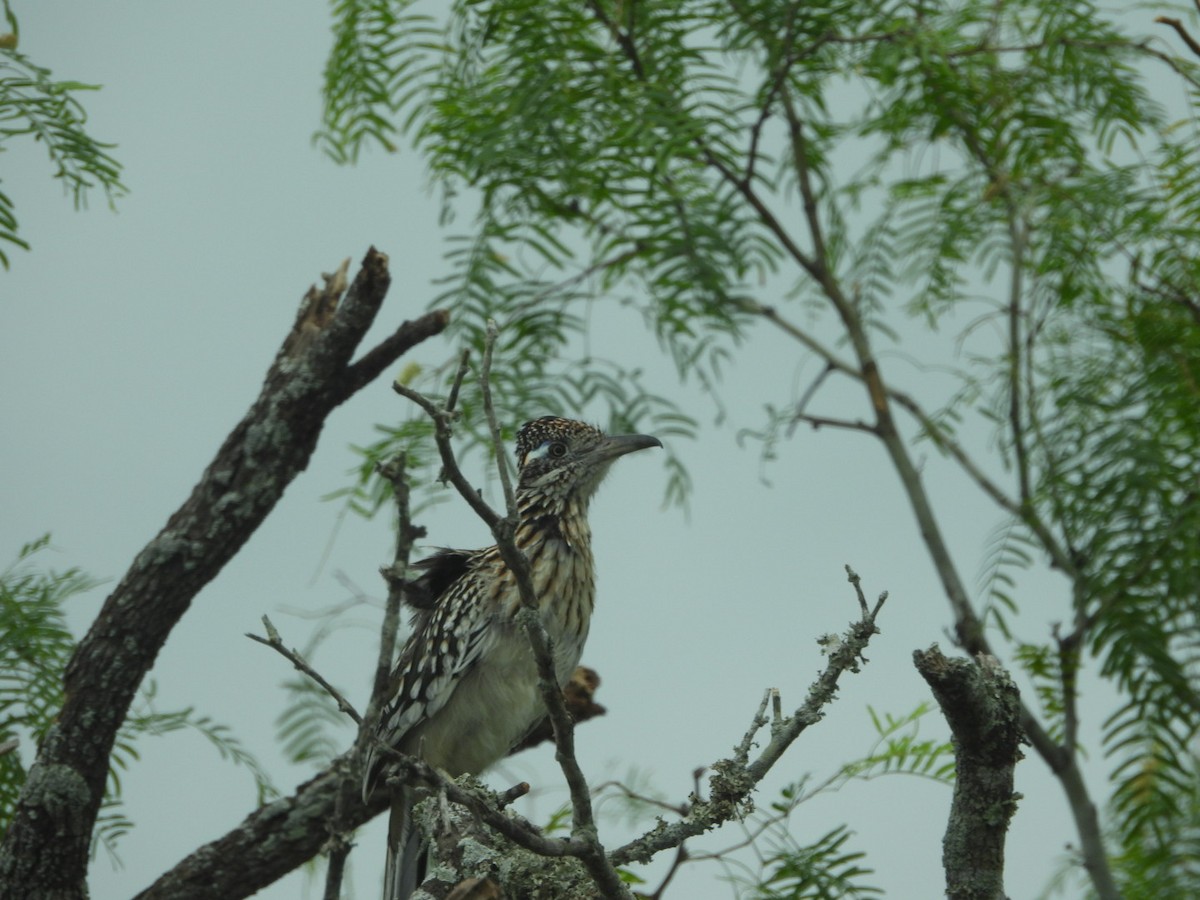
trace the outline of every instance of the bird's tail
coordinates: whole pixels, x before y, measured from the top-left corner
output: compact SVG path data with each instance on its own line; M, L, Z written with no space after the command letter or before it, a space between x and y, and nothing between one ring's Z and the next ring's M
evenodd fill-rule
M426 863L425 849L422 845L420 834L413 821L413 809L416 798L412 787L402 787L393 801L390 817L384 883L383 900L407 900L424 878Z

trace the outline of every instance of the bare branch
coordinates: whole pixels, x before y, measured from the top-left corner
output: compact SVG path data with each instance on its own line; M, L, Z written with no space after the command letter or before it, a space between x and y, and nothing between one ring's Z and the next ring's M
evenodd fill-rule
M353 846L343 833L339 831L331 835L324 849L328 857L323 900L340 900L346 861ZM341 817L335 812L335 818Z
M66 702L41 744L0 849L0 896L83 897L92 830L105 789L111 748L137 690L165 642L200 590L218 574L275 506L288 484L308 465L327 415L365 383L373 372L397 359L406 349L446 328L448 314L437 310L403 326L355 365L350 361L379 310L390 283L386 256L371 248L353 282L346 288L346 265L308 292L268 372L259 396L223 444L193 491L133 562L104 605L89 633L81 640L64 674Z
M1023 414L1022 360L1026 358L1022 336L1024 286L1024 275L1026 239L1016 206L1005 191L1011 258L1009 296L1007 308L1009 355L1008 363L1009 423L1016 463L1021 505L1027 509L1031 506L1031 480L1029 456L1026 444Z
M876 630L875 621L886 599L886 593L880 596L873 609L865 611L842 637L827 637L823 641L829 662L809 689L805 702L790 715L770 723L770 739L753 760L747 760L754 733L767 723L765 712L772 695L768 692L756 713L751 733L738 745L733 757L717 761L711 768L709 799L697 797L686 818L670 824L661 821L654 829L610 853L609 858L617 865L647 861L662 850L680 846L687 839L741 816L747 799L760 781L801 733L822 718L824 709L834 698L839 680L846 672L857 672L864 659L863 653Z
M444 407L447 414L454 413L462 384L469 370L470 348L464 348L462 352L459 365Z
M681 848L687 839L729 821L739 819L753 790L782 754L804 730L822 719L824 707L833 700L841 674L856 671L865 660L863 653L876 628L874 622L887 596L883 594L842 637L824 640L829 663L811 687L804 704L789 716L768 720L767 709L778 699L775 691L766 692L750 730L731 759L720 760L712 766L708 799L702 799L698 787L687 806L675 808L665 807L681 818L672 824L662 822L642 836L607 855L613 865L646 861L662 850L676 848L673 869L693 857ZM484 798L468 793L471 779L459 779L457 783L436 782L437 775L418 761L404 758L405 781L415 778L444 791L448 800L465 805L485 824L522 848L545 857L573 856L583 861L594 884L596 875L587 860L593 845L576 834L564 842L546 838L522 821L505 816L493 807L495 796ZM443 853L453 856L465 836L484 837L467 821L438 836ZM486 872L488 866L497 864L493 855L483 862L460 860L448 867L459 877ZM568 870L554 868L556 891L570 897L578 878ZM766 745L753 761L748 758L755 734L769 723L771 733ZM606 896L612 896L607 887L600 886ZM505 852L506 867L513 859Z
M1157 23L1166 25L1174 29L1187 46L1192 53L1200 58L1200 42L1193 38L1181 21L1175 18L1164 16L1160 16L1153 20Z
M829 375L835 371L833 364L827 360L820 372L797 402L794 410L792 423L788 433L789 438L793 435L796 426L806 411L808 404L827 379Z
M951 438L911 396L884 383L883 387L887 397L911 415L938 448L948 454L978 486L1004 510L1016 516L1022 515L1019 503L987 477L961 446ZM824 361L828 372L836 372L862 382L865 377L860 369L839 357L805 331L786 319L773 307L745 299L739 303L745 311L763 318L800 343ZM802 399L806 403L817 384L813 385ZM798 411L803 411L803 406L798 405Z
M868 616L870 611L863 591L861 585L861 577L847 564L845 568L848 580L854 588L861 612L864 617ZM880 597L879 602L881 605L887 594Z
M676 873L689 858L689 853L685 842L681 842L676 849L676 853L668 870L657 888L653 893L649 895L648 900L661 900L666 890Z
M424 528L412 525L409 502L409 487L406 475L406 456L401 453L378 466L377 472L391 484L396 505L397 529L396 547L392 564L380 571L389 588L381 630L380 648L377 661L372 693L364 720L366 725L360 732L359 743L372 739L380 712L387 699L387 693L394 657L401 607L403 600L409 559L414 542L425 535Z
M798 414L793 417L794 422L806 422L815 430L825 427L864 432L871 434L877 434L877 427L860 420L851 420L828 417L817 416L809 414Z
M266 638L252 633L246 633L246 637L273 649L291 662L295 668L310 678L331 696L338 705L339 710L347 715L359 726L364 720L350 702L308 663L298 651L286 647L277 631L267 616L263 614L262 619L268 636Z
M515 496L507 471L505 453L488 383L492 354L498 332L494 321L489 321L481 377L484 405L501 480L505 491L508 518L492 528L501 555L516 576L522 603L517 618L529 637L539 673L539 686L553 731L557 760L568 786L572 802L572 837L585 849L580 857L604 895L608 897L628 897L629 893L614 866L609 863L596 829L589 786L576 757L574 746L574 723L567 711L555 669L550 639L543 624L529 561L517 546L513 537L518 513Z
M754 738L762 728L768 724L766 713L767 707L771 700L773 695L778 696L776 689L766 689L759 707L742 739L735 749L734 758L743 764L748 763L750 751L754 745Z
M444 407L440 408L422 394L397 382L393 382L393 390L415 403L431 418L435 427L435 439L443 466L443 476L448 480L482 520L494 531L502 520L501 516L487 504L477 490L466 480L456 462L451 443L450 416Z

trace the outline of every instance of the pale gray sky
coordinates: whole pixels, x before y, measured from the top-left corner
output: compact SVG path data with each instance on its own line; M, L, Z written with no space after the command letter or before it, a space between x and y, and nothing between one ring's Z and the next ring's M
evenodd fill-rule
M104 85L85 99L94 136L116 143L130 193L112 214L97 196L88 212L74 213L37 144L14 142L0 170L32 252L12 251L12 271L0 274L0 417L6 433L0 479L0 556L9 560L23 542L52 530L54 565L79 567L112 583L181 501L253 396L307 286L348 255L358 261L371 243L390 254L394 281L377 334L425 308L442 273L443 233L418 157L370 152L357 168L337 168L309 144L319 121L321 72L330 43L328 3L311 0L91 3L17 0L22 49L57 76ZM637 770L672 802L687 797L693 769L723 756L740 739L766 687L780 687L785 706L796 706L823 662L815 638L844 628L857 609L841 566L853 563L871 596L886 588L892 595L864 672L848 680L830 716L795 745L759 795L763 807L806 770L822 778L872 746L866 706L901 715L929 696L909 654L943 638L949 611L883 451L865 436L800 430L764 471L754 446L738 447L736 429L761 424L763 403L780 401L819 368L778 334L760 328L733 368L723 393L732 420L714 429L707 401L690 392L689 407L707 424L699 441L679 448L696 483L690 518L659 506L663 472L650 452L620 462L592 513L600 581L599 606L584 661L601 672L608 715L579 729L580 760L595 782ZM309 772L284 766L271 735L291 667L244 636L269 612L289 643L303 644L311 625L280 609L320 610L347 598L338 571L375 596L392 539L388 522L345 518L321 496L346 484L352 445L370 442L373 425L410 413L382 380L332 416L313 462L240 555L197 599L153 670L161 709L193 705L234 730L288 791ZM130 896L199 844L235 826L254 804L251 780L193 734L142 742L142 759L123 779L135 830L123 840L121 870L101 855L91 867L96 900ZM795 834L812 840L845 821L890 897L939 896L941 837L951 792L929 781L895 778L854 785L798 809ZM1043 885L1074 835L1060 791L1033 757L1019 767L1020 804L1009 844L1009 893L1029 898ZM928 484L966 577L975 578L997 516L952 468L928 458ZM656 389L674 392L672 372L632 315L600 302L593 312L595 353L642 366ZM375 613L362 608L314 662L362 706L374 655ZM526 812L543 820L566 796L550 754L544 748L509 761L497 781L529 780L542 794ZM477 546L487 542L485 529L462 505L449 502L425 519L432 545ZM352 856L355 897L375 897L384 833L377 823L363 833ZM712 864L686 868L669 896L707 899L733 895ZM1066 608L1059 583L1037 578L1029 636L1039 639ZM320 888L298 873L262 893L271 898L319 896ZM103 600L104 588L75 601L71 622L82 632ZM1094 738L1100 710L1091 708L1091 785L1099 792L1106 769ZM439 364L457 349L435 338L409 358ZM895 357L890 364L918 392L929 376ZM613 845L634 834L627 822L615 821L604 835ZM696 846L713 849L741 838L731 827ZM918 346L937 360L952 352L922 334ZM842 388L832 384L820 396L830 410ZM945 732L932 717L923 734Z

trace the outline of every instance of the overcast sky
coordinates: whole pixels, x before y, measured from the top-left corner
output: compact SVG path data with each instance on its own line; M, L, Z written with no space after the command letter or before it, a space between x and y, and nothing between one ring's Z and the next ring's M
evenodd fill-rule
M338 168L309 142L319 124L321 72L330 42L328 4L317 0L91 3L17 0L22 50L59 77L104 85L85 97L92 135L114 143L130 193L111 213L98 195L87 212L73 212L38 144L10 141L0 173L32 251L11 251L12 271L0 273L0 415L5 435L0 473L0 558L11 559L21 544L50 530L55 548L41 562L82 568L112 584L183 499L254 395L308 285L373 244L390 255L394 281L375 336L425 309L444 271L444 237L420 158L369 152L357 168ZM651 388L678 394L706 425L698 442L677 447L695 480L690 515L659 506L664 473L652 451L621 460L596 501L592 517L600 585L597 612L584 662L601 672L607 716L580 727L580 760L594 781L634 774L674 803L686 799L693 770L730 753L768 686L781 689L785 707L797 706L823 662L815 638L844 628L857 611L842 566L854 564L869 594L892 593L865 670L847 680L828 718L803 736L762 788L762 807L806 771L821 779L872 747L867 706L901 716L929 695L911 665L911 651L944 639L950 614L894 475L878 445L862 435L800 430L764 468L754 445L738 446L737 429L761 426L763 403L782 401L820 369L776 332L757 330L722 388L730 419L712 428L713 407L694 392L679 392L653 340L600 300L591 341L596 354L645 368ZM285 793L309 773L283 764L272 733L290 666L243 636L268 612L290 644L304 644L313 624L288 610L314 613L349 598L339 573L376 598L393 539L386 517L364 523L321 497L347 483L353 445L373 441L373 423L395 421L411 412L380 380L332 416L313 462L244 550L200 596L171 638L154 671L158 709L192 706L230 727L270 768ZM198 845L231 829L254 805L253 782L196 735L174 735L140 744L141 760L125 777L128 813L138 826L121 844L122 869L101 855L92 866L92 896L101 900L130 896ZM875 882L896 898L939 896L941 839L951 791L927 780L892 778L850 786L799 808L794 833L810 841L845 821L856 831L848 849L867 851ZM1012 897L1030 897L1045 884L1074 835L1060 789L1032 757L1017 769L1022 801L1010 834L1008 884ZM936 459L922 459L931 493L966 578L977 579L998 517L959 475ZM319 653L316 666L364 706L379 610L363 606ZM507 762L496 783L529 780L538 791L526 814L543 821L567 796L546 748ZM446 503L425 519L431 544L472 547L488 543L486 529L460 503ZM355 897L374 897L382 862L383 829L377 823L363 832L352 856ZM1030 638L1042 639L1067 602L1060 583L1048 576L1032 581ZM710 864L686 868L668 895L704 899L732 896L717 867ZM1103 706L1085 704L1091 787L1101 797L1105 767L1094 735ZM933 391L946 385L898 355L887 364L913 390ZM320 886L298 873L262 893L271 898L320 896ZM82 633L105 597L104 587L74 601L71 622ZM456 347L435 338L408 358L434 365L455 354ZM613 818L604 836L613 845L636 833L627 821ZM735 827L696 845L712 850L741 839ZM826 411L837 411L841 387L832 384L820 395ZM932 339L914 332L909 350L922 355ZM930 717L921 734L939 737L945 728Z

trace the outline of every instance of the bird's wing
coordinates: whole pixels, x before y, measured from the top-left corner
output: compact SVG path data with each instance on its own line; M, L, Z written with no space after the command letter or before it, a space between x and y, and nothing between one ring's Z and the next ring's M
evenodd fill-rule
M463 675L472 667L495 637L494 629L489 629L487 618L494 614L494 605L477 596L485 588L477 570L471 569L450 585L432 610L424 613L418 629L408 641L393 672L389 704L384 711L381 728L394 744L419 722L434 715L444 706Z
M441 548L434 555L412 564L410 568L423 572L418 577L406 580L404 588L404 602L413 610L431 610L452 584L467 572L471 560L479 551L460 550Z
M446 571L453 567L461 573L448 583L429 607L419 609L414 621L415 627L392 673L387 702L376 735L384 743L395 748L410 730L443 709L464 676L496 640L496 629L488 627L489 617L495 614L496 604L482 594L490 583L495 589L496 579L487 577L488 550L470 553L449 550L429 566L431 574L444 580ZM368 796L383 763L373 748L369 748L364 783L364 796Z

